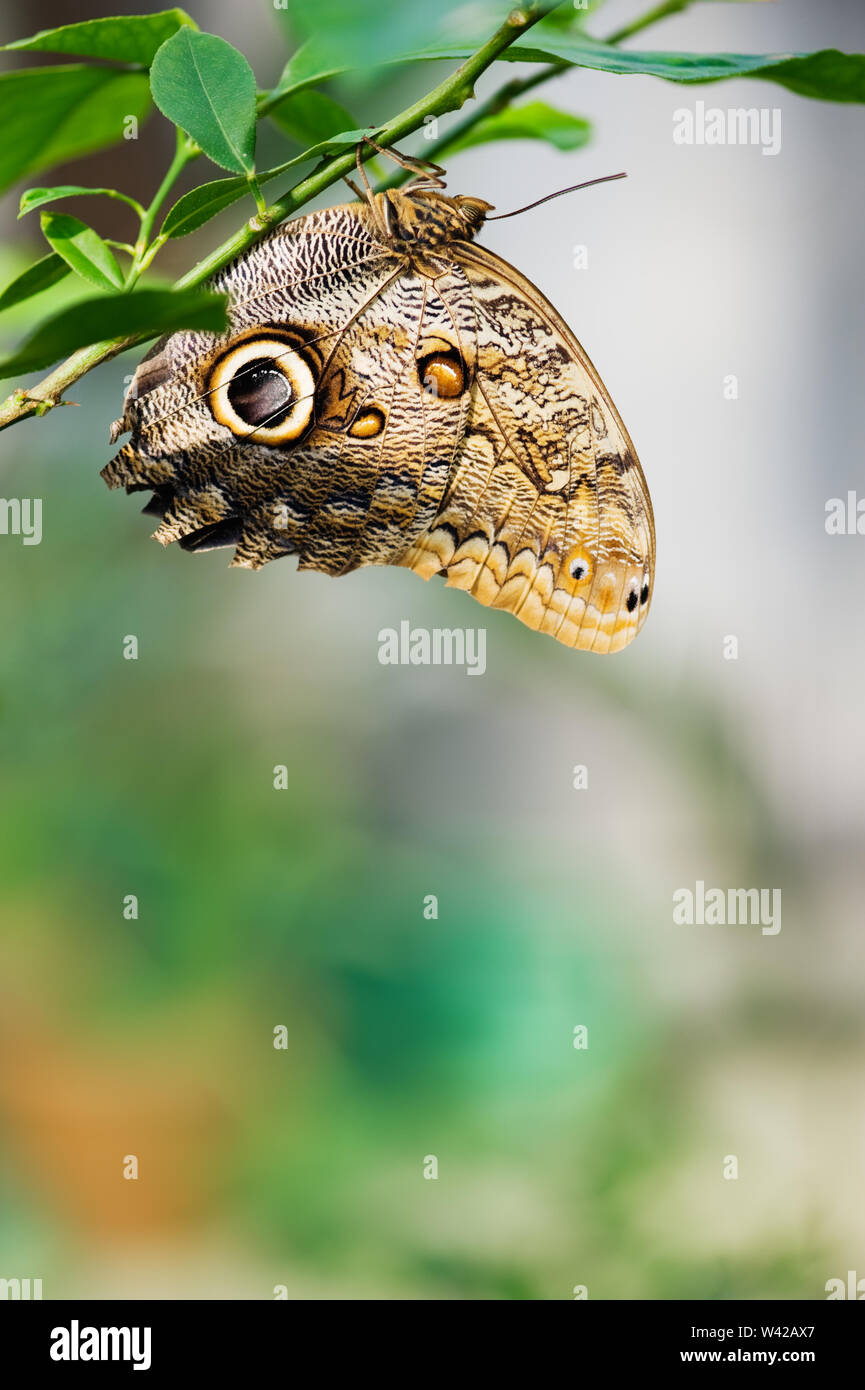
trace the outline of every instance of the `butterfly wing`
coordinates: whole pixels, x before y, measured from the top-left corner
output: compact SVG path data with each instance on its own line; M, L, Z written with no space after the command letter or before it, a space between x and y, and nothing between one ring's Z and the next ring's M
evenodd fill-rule
M132 438L102 472L109 486L156 490L148 510L162 517L156 538L195 550L234 544L233 564L255 569L277 556L295 553L301 566L338 575L363 564L392 562L410 540L426 530L438 511L465 422L466 400L434 397L424 390L417 366L446 333L453 338L455 319L465 338L468 370L473 367L472 307L462 277L444 276L439 285L413 270L408 256L382 242L367 206L354 203L317 212L281 227L219 275L213 288L228 292L230 328L223 336L182 331L160 342L138 369L114 434L130 429Z
M596 371L563 321L538 289L506 262L470 242L449 242L443 254L418 255L383 237L368 206L354 203L312 214L281 227L220 274L214 285L230 294L230 328L224 336L178 332L157 345L136 373L115 433L130 429L132 437L102 473L110 486L155 490L147 510L162 517L156 537L194 550L232 544L235 564L254 568L293 552L301 566L339 575L364 564L400 563L427 577L434 573L568 645L598 652L619 650L633 637L647 615L653 582L654 532L649 494L632 445Z
M476 318L477 360L466 429L442 507L428 530L408 547L397 562L428 578L438 572L485 604L510 611L523 622L575 648L602 653L621 650L645 622L651 600L655 554L654 524L650 497L634 448L600 377L571 331L537 287L501 258L471 243L449 248L470 288Z

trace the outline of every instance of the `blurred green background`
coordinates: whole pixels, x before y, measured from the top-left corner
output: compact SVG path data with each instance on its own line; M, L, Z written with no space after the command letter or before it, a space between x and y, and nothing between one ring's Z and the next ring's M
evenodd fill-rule
M825 1281L865 1267L862 958L862 538L825 535L824 500L861 484L861 114L751 82L728 86L719 103L781 106L785 148L772 160L755 149L682 149L671 142L671 112L709 91L580 71L556 81L544 97L594 121L593 144L572 157L523 142L458 155L449 185L509 207L566 183L627 167L631 179L489 229L484 240L535 279L563 311L599 366L636 441L655 500L659 544L654 612L636 644L614 659L577 655L454 592L399 571L363 571L338 581L275 564L258 574L226 570L227 551L194 557L149 542L152 522L98 479L134 355L109 363L71 393L79 403L0 437L3 496L44 499L42 545L0 536L0 886L0 1277L42 1278L44 1297L270 1298L278 1284L299 1298L568 1299L579 1284L594 1298L822 1298ZM865 46L858 7L705 4L643 37L644 46L763 51ZM378 631L400 624L487 627L487 673L378 665ZM673 925L672 892L695 884L783 889L783 931ZM270 83L292 49L283 15L215 2L190 9L202 25L236 42ZM147 191L165 154L166 128L156 117L135 146L73 165L74 180ZM428 87L436 66L333 92L370 122ZM235 226L236 213L173 251L180 270ZM46 4L7 14L9 37L58 20ZM7 198L5 272L30 259ZM610 3L595 19L605 34L640 7ZM125 1154L140 1158L139 1181L122 1179ZM274 765L288 765L290 789L273 790ZM725 374L740 377L739 400L723 399ZM722 659L726 635L739 636L739 661ZM589 246L589 271L574 270L575 245ZM589 788L573 790L574 765L588 766ZM126 635L138 636L139 660L122 659ZM438 895L438 920L424 919L424 895ZM138 895L138 920L123 918L125 895ZM425 1156L438 1157L438 1180L423 1179ZM722 1177L729 1154L739 1157L739 1180ZM588 1049L571 1045L578 1024L588 1026Z

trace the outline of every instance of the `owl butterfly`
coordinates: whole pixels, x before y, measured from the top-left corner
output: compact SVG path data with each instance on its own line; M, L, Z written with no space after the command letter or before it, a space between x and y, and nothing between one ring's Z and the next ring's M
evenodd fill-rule
M234 546L232 565L258 569L271 559L295 553L300 567L339 576L369 564L400 564L427 579L434 575L572 647L606 654L626 646L646 618L652 586L655 542L651 502L633 446L599 376L561 316L531 282L504 260L473 243L493 205L471 196L445 196L442 178L426 173L406 186L311 214L279 227L214 278L213 287L229 294L230 329L225 335L181 331L159 342L139 365L111 438L133 436L102 472L109 486L154 492L144 511L162 518L155 538L191 551Z

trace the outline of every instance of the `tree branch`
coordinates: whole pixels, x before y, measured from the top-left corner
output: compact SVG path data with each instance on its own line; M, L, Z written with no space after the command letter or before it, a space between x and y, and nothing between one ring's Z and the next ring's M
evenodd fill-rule
M664 0L630 23L623 26L610 35L606 42L610 44L617 44L659 21L676 14L683 12L693 4L696 0Z
M427 115L441 115L460 106L473 95L475 80L518 38L558 4L561 0L534 0L513 11L489 40L431 92L398 114L378 132L379 143L391 145L421 127ZM175 290L198 286L256 242L266 232L298 211L303 205L351 172L355 165L354 149L328 159L266 211L266 217L259 214L249 220L241 229L175 283ZM92 368L146 339L144 334L108 340L79 349L34 387L14 390L0 406L0 430L30 416L41 415L62 402L63 393ZM362 151L361 158L369 158L375 151Z
M474 83L514 41L563 1L559 0L532 0L515 10L483 46L431 92L393 118L377 134L378 143L390 146L422 127L426 116L438 116L459 108L474 95ZM199 286L261 238L269 229L295 214L303 205L351 172L356 164L353 150L328 159L267 210L266 216L259 213L176 282L174 288L179 290ZM41 415L61 403L64 392L94 367L147 339L142 334L101 342L79 349L34 387L14 390L0 405L0 431L32 415ZM564 60L550 64L524 78L508 81L428 149L426 157L434 159L447 147L485 118L507 108L516 98L569 70L573 65ZM656 22L689 7L693 0L665 0L609 36L607 43L616 44ZM396 186L408 176L401 170L380 186ZM373 157L372 149L360 152L363 160Z
M549 64L537 70L525 78L509 80L482 103L475 107L469 115L432 143L425 153L425 158L435 162L446 155L451 146L476 127L482 120L500 113L521 96L570 70L574 64L564 59ZM689 8L695 0L664 0L639 17L610 34L604 41L610 45L616 45L658 21ZM410 176L409 171L399 170L377 185L379 190L401 186Z

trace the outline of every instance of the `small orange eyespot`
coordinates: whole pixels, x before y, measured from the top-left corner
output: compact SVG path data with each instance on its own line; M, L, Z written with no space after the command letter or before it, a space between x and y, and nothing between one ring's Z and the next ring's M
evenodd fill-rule
M420 360L418 364L419 377L424 390L431 395L444 398L454 398L462 394L466 385L466 371L462 360L457 353L432 353Z
M354 421L348 431L349 435L355 438L364 439L372 438L378 435L384 427L385 419L383 412L377 408L372 408L362 412Z

